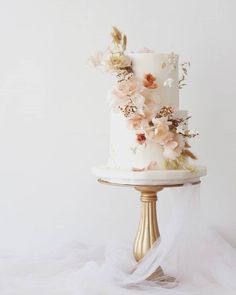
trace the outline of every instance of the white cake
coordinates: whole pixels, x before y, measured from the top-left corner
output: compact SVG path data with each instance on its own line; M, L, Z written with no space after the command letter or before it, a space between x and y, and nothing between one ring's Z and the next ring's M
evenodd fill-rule
M147 142L146 146L137 144L134 130L128 127L127 121L123 114L112 109L110 117L110 153L108 162L108 166L113 168L128 169L134 169L132 168L142 169L148 166L153 161L157 162L156 169L164 169L165 167L164 163L166 159L163 155L163 147L151 141ZM152 73L153 77L159 77L157 82L159 86L157 89L143 89L142 93L145 98L154 100L156 111L159 111L162 106L172 106L175 110L176 117L187 118L187 111L179 111L179 94L178 63L177 65L178 56L175 56L175 66L169 63L168 61L173 54L143 53L136 53L134 54L128 54L132 62L132 68L134 73L134 77L141 83L146 73ZM164 86L164 81L171 81L172 87Z
M101 67L116 76L118 82L109 93L109 99L111 107L110 126L110 153L107 168L115 170L141 172L153 170L194 170L194 166L189 164L188 158L196 159L195 155L190 151L190 146L187 139L197 136L197 134L188 129L188 112L179 109L179 90L185 85L185 81L187 74L187 63L181 64L182 73L179 80L178 55L171 53L158 53L145 49L139 52L127 54L125 53L127 40L126 36L116 28L113 28L112 37L112 44L104 53L98 53L89 60L96 66Z

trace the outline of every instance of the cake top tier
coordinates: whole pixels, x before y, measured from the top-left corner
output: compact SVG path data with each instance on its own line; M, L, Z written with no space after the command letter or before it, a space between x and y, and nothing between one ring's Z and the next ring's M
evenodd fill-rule
M170 105L176 109L180 108L179 107L179 90L178 67L178 57L175 53L167 54L151 52L141 52L139 53L133 53L127 54L131 60L131 65L134 76L137 81L143 85L143 93L145 97L154 99L160 106L166 105ZM152 84L152 80L156 82Z

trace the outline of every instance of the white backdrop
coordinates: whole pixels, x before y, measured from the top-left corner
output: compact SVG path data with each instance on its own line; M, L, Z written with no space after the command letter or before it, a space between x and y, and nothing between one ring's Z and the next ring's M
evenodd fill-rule
M176 51L184 61L191 61L191 69L187 87L181 91L181 108L189 110L192 115L191 126L199 131L201 135L193 142L193 149L208 169L208 175L202 182L202 205L209 221L226 239L236 246L236 182L235 178L236 160L236 130L235 126L236 90L235 86L236 68L236 21L235 16L236 2L232 0L187 0L169 1L149 0L145 1L77 0L4 0L0 0L0 189L0 251L38 249L45 250L73 241L80 241L85 243L102 244L114 239L127 241L133 239L139 220L139 201L137 193L130 189L110 187L98 184L91 173L91 166L106 163L108 152L109 111L106 102L106 91L113 84L110 77L87 67L86 60L94 51L104 48L109 43L111 26L116 25L128 35L128 49L137 50L145 46L161 52ZM159 202L159 214L162 222L168 214L168 189L161 194Z

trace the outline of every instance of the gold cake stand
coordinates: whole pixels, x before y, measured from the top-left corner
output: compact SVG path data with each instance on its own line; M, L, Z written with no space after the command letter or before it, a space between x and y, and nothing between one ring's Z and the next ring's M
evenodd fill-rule
M141 260L146 254L160 236L157 218L156 201L157 203L157 194L165 188L182 187L185 183L172 184L166 185L167 184L159 185L142 185L124 184L116 183L104 180L100 178L98 181L103 184L118 186L127 187L132 187L141 193L141 215L137 232L133 247L133 253L135 258L137 262ZM162 280L166 282L170 282L175 281L175 278L165 275L161 267L160 267L147 279L152 280ZM191 182L187 182L194 185L199 184L201 180L195 181Z

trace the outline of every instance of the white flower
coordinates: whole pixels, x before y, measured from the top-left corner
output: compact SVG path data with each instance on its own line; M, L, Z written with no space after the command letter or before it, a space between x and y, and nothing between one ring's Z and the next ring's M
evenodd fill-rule
M117 71L117 70L125 68L131 66L131 60L128 56L121 53L119 52L115 52L117 53L112 53L108 54L108 55L105 62L108 70L113 71Z
M144 112L144 104L145 100L144 96L143 96L139 93L135 93L132 97L132 99L134 103L137 108L137 113L144 116L145 115Z
M164 87L169 87L170 89L173 85L174 80L171 78L169 78L165 80L163 84Z

